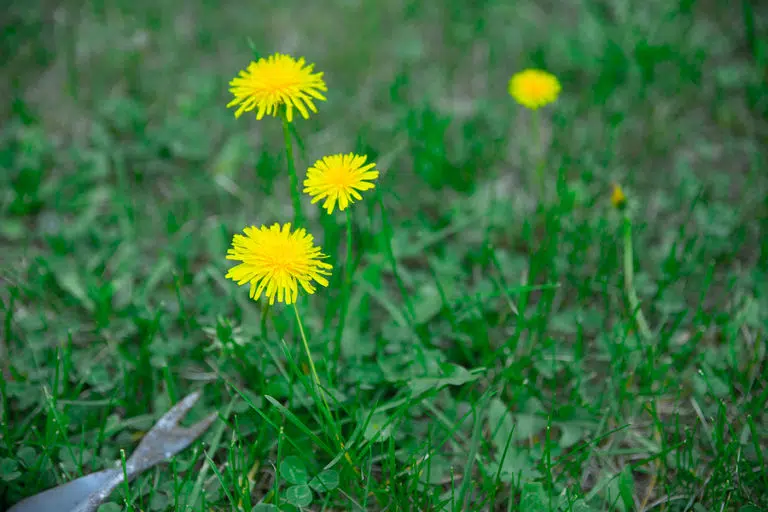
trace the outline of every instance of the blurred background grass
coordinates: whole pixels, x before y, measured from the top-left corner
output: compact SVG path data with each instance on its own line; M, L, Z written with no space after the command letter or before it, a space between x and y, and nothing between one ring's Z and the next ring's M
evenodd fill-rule
M249 42L262 56L278 51L304 57L324 73L329 90L318 116L295 123L301 138L298 172L325 154L352 151L370 154L383 172L378 188L387 217L372 198L353 209L361 262L344 343L345 376L337 385L350 417L400 396L401 384L418 374L407 361L496 369L478 388L429 398L469 438L473 425L459 421L475 393L496 389L519 425L520 413L561 420L558 449L565 458L554 474L538 465L541 423L530 427L528 449L515 461L524 478L497 483L481 470L472 494L476 508L519 505L526 482L543 478L548 492L572 491L598 510L684 497L675 509L765 503L765 478L755 471L765 444L768 190L767 6L759 2L670 1L464 2L267 2L155 1L75 2L9 2L2 21L3 117L0 188L3 325L3 499L11 501L116 459L115 446L130 447L122 419L160 410L199 381L215 381L207 407L223 409L231 398L221 379L248 390L260 407L265 393L300 407L291 382L277 379L274 360L264 349L257 306L223 277L230 236L244 226L292 218L278 123L232 116L227 83L252 57ZM624 185L636 218L637 287L660 339L636 382L626 383L636 359L607 338L631 336L624 312L616 229L607 199L612 181ZM533 140L528 115L506 93L509 76L526 67L542 67L559 77L564 93L542 118L548 170L559 198L542 223L534 217L536 199L526 178ZM428 446L428 419L408 409L407 439L398 438L398 471L376 466L374 492L404 509L440 508L448 467L463 468L466 452L454 447L446 453L443 475L412 496L384 485ZM234 439L248 446L246 472L255 461L275 460L273 433L243 406ZM338 292L332 287L311 300L330 307L306 313L314 344L323 348L330 341ZM615 445L630 452L568 457L569 447L631 424ZM516 319L499 295L506 285L550 282L561 288L531 294ZM343 217L320 217L320 208L308 208L319 241L333 253L343 237ZM102 433L81 461L59 450L90 428ZM627 502L606 491L629 463L638 463ZM44 385L59 392L67 428L53 430ZM401 297L384 256L389 232L407 294ZM520 357L493 359L511 336L537 347ZM673 449L692 460L648 465ZM485 465L500 459L492 440L480 452ZM276 314L279 335L291 332L290 315ZM213 501L229 509L215 482L206 482ZM219 354L233 340L241 341L245 355ZM654 396L655 418L643 416L643 405ZM411 326L426 348L416 351ZM502 198L495 209L488 208L493 192ZM342 495L330 502L353 510ZM511 413L494 409L497 423ZM492 258L484 244L491 229Z

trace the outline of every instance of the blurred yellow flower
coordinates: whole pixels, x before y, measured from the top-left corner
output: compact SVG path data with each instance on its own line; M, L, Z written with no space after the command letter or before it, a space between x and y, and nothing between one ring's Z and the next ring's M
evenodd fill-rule
M250 282L250 297L257 301L264 292L271 306L276 301L291 304L297 300L299 283L307 294L314 294L316 290L312 281L327 287L328 282L324 275L330 275L333 266L320 260L328 257L321 253L321 248L313 245L313 237L302 228L291 232L291 223L281 225L276 223L269 228L263 225L259 229L254 226L244 228L244 235L234 234L232 245L225 258L242 262L229 270L226 277L242 285Z
M620 185L614 183L613 185L611 197L610 199L613 206L618 209L623 209L626 204L626 197Z
M230 81L230 92L234 95L234 99L228 103L227 108L238 106L234 117L239 118L241 114L258 108L256 116L259 120L266 115L278 116L280 105L285 105L285 113L287 121L292 122L294 106L306 120L309 116L308 109L315 113L317 112L313 99L325 101L327 99L319 92L328 90L322 78L323 73L313 73L313 64L305 66L305 61L302 57L298 61L290 56L277 53L266 58L262 58L255 62L251 62L245 70L241 70L238 76Z
M365 164L367 157L350 153L346 155L340 154L323 157L308 169L303 191L312 197L312 204L325 199L322 207L326 209L327 213L331 214L337 202L339 210L345 210L353 201L363 199L358 192L373 189L375 185L369 181L378 179L379 171L373 170L375 163Z
M535 110L550 103L554 102L557 98L561 89L560 83L555 76L545 71L534 69L528 69L514 75L509 82L509 93L517 102L527 108Z

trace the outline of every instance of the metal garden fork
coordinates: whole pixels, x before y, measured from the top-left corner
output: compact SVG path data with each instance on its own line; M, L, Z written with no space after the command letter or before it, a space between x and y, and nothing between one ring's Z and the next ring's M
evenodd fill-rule
M188 395L161 417L153 427L142 439L139 445L126 462L125 475L122 466L92 473L25 499L12 507L8 512L95 512L101 504L127 478L129 482L146 470L182 451L207 430L217 417L217 413L213 413L189 428L179 427L178 423L200 397L200 392L196 391Z

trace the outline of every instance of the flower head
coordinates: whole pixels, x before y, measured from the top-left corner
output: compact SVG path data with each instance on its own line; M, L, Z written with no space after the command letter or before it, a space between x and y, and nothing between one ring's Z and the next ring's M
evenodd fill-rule
M230 81L230 92L234 95L234 99L228 103L227 108L237 106L235 117L258 108L256 116L260 121L265 114L277 116L281 105L285 105L285 113L287 121L292 122L294 106L306 120L309 116L307 108L313 112L318 112L312 100L327 100L319 91L327 91L326 85L322 78L323 73L313 73L313 64L305 66L305 61L302 57L298 61L290 56L277 53L266 58L262 58L255 62L251 62L245 70L241 70L238 76Z
M379 174L378 170L373 170L375 163L365 164L367 157L350 153L346 155L339 154L324 157L308 169L303 191L313 197L312 203L325 199L323 206L328 214L332 213L337 201L339 210L344 210L355 200L363 199L358 191L373 189L375 185L369 181L378 178Z
M561 89L560 83L555 76L545 71L534 69L527 69L512 76L509 82L509 92L516 101L527 108L535 110L555 101Z
M299 283L307 294L314 294L315 290L312 281L327 287L328 282L324 275L330 275L331 265L320 260L328 257L321 253L321 248L313 245L313 237L302 228L292 231L290 223L281 226L277 222L269 228L252 226L244 228L244 235L234 234L232 245L225 258L242 262L229 270L226 276L241 285L250 283L250 297L257 301L264 292L271 306L276 301L291 304L297 300Z
M614 183L612 187L612 191L610 200L613 206L617 209L622 210L626 205L626 197L622 189L618 184Z

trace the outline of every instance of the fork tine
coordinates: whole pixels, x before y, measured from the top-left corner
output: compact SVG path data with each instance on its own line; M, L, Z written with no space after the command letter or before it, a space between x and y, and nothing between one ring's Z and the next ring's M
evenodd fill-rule
M200 397L201 393L199 390L188 395L171 408L171 409L158 420L152 430L163 428L163 429L175 427L181 419L192 407Z
M199 391L187 396L178 403L159 419L155 425L143 438L127 462L128 470L137 474L174 455L187 447L208 428L218 415L214 412L201 421L189 428L178 427L178 422L191 408L201 395Z
M183 450L197 439L218 417L218 413L211 413L205 418L189 428L175 427L154 430L145 437L134 452L129 462L134 462L139 467L150 467L156 463L169 458Z
M205 418L197 423L188 428L178 429L183 431L185 435L193 440L197 438L205 432L210 426L218 417L218 413L215 412L210 414Z

